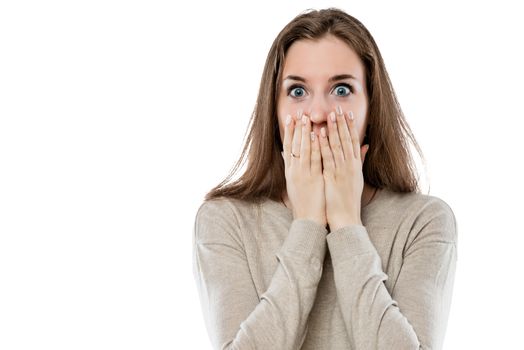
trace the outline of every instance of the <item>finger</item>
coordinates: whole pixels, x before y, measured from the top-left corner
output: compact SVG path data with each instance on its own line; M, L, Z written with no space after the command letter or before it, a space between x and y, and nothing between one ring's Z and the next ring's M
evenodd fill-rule
M324 172L329 173L333 173L335 168L335 164L327 136L326 128L322 126L321 130L321 134L319 138L319 142L322 159L322 163L324 167Z
M344 156L344 159L348 159L348 155L354 154L352 147L351 138L349 127L349 125L346 120L344 113L339 104L336 109L337 125L338 133L340 140Z
M344 156L342 148L338 134L336 116L334 112L329 113L328 128L328 138L332 153L334 158L335 168L341 167L344 162Z
M358 133L352 110L347 114L350 115L346 117L346 120L348 124L351 137L352 143L353 152L352 153L356 159L361 159L360 156L360 142Z
M302 130L302 125L303 125L299 118L295 121L295 126L292 143L292 147L291 149L292 153L298 156L300 155L301 142ZM291 156L291 161L295 160L299 160L299 158Z
M283 153L283 157L286 165L289 164L290 152L291 152L292 144L292 137L294 129L294 123L293 119L291 115L287 115L285 120L284 131Z
M311 139L310 135L311 129L311 125L309 117L303 114L302 119L302 135L301 139L300 158L300 162L310 170L311 147Z
M322 160L320 148L319 137L314 134L316 133L312 132L311 133L311 138L312 142L311 149L312 147L311 156L311 170L313 174L321 174L322 170Z

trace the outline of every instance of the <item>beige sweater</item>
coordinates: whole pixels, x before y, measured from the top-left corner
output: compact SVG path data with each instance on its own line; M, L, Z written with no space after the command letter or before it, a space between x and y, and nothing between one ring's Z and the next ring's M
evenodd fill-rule
M270 200L258 205L238 200L221 198L202 203L196 215L193 242L193 270L208 333L214 349L374 349L442 349L451 301L457 257L457 226L454 214L446 202L435 196L413 193L399 193L384 189L377 191L374 199L360 210L363 225L350 225L329 233L326 228L313 221L303 219L293 220L292 211L282 203Z

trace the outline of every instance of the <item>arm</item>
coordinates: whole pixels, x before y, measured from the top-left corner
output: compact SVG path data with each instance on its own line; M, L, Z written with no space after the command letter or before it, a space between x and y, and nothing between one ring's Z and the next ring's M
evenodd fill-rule
M382 270L380 257L369 238L366 228L361 225L349 225L327 235L329 251L332 257L337 294L350 340L354 349L441 349L445 333L450 306L457 257L456 240L456 221L453 213L444 201L438 200L430 203L417 218L410 234L417 234L410 245L405 248L404 258L400 273L390 295L384 283L388 277Z
M197 214L195 222L193 245L193 271L199 294L208 334L215 349L299 349L303 342L307 331L307 320L315 299L318 283L321 277L324 257L326 250L326 239L327 229L312 221L302 219L293 221L286 239L276 256L278 264L268 288L259 298L254 285L235 215L227 203L219 204L208 202L202 205Z

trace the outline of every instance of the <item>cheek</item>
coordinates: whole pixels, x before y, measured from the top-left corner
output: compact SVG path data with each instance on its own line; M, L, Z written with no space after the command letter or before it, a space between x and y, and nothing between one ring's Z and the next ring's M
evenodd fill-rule
M357 132L359 136L360 141L361 140L362 132L362 120L359 118L357 118L356 121L355 125L354 123Z
M284 139L285 123L285 119L288 113L289 114L290 114L289 109L290 108L284 104L286 103L278 102L277 105L277 117L280 135L282 143Z
M284 126L279 118L279 133L282 144L284 140Z
M285 133L284 125L285 115L283 116L282 114L278 113L277 118L278 123L279 133L281 140L282 144L284 140L284 131Z
M363 126L359 126L358 132L360 145L363 145L363 143L365 131Z
M367 117L368 106L367 105L367 100L363 100L359 105L359 107L357 111L357 129L359 137L360 144L362 145L363 143L366 131Z
M285 117L289 114L293 116L296 114L296 110L301 107L296 103L292 103L287 96L283 95L284 96L280 96L277 102L277 112L282 125L284 124Z
M359 141L362 146L365 135L364 137L366 130L365 131L366 120L365 115L360 115L356 117L356 129L359 136Z

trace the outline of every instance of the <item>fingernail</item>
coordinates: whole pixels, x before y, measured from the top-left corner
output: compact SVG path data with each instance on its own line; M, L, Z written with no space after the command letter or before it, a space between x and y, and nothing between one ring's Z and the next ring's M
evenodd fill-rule
M302 116L302 123L305 125L307 122L307 117L306 116Z
M336 117L334 112L331 112L330 114L330 118L332 121L333 122L337 121L336 120Z
M352 110L351 112L350 110L349 115L350 120L353 120L354 119L353 114Z
M313 132L311 132L311 141L314 142L315 140L315 133Z
M339 115L342 115L343 113L342 109L340 105L337 105L336 110Z
M288 125L290 124L291 120L291 115L288 114L286 117L285 124Z
M322 127L321 130L321 135L324 137L326 137L326 132L325 127Z
M303 113L302 109L298 109L297 112L297 119L300 119L302 117Z

